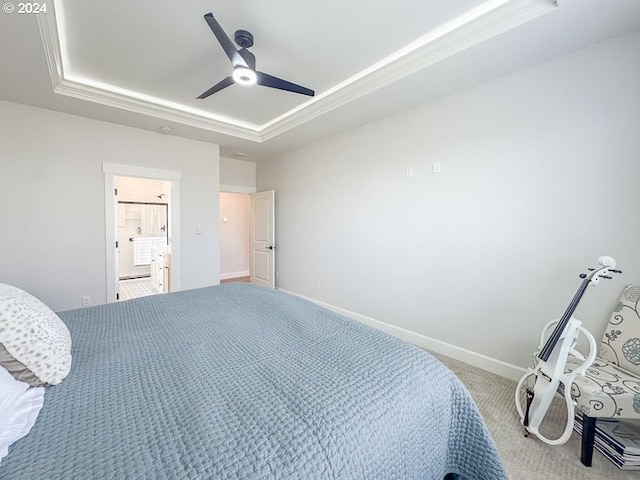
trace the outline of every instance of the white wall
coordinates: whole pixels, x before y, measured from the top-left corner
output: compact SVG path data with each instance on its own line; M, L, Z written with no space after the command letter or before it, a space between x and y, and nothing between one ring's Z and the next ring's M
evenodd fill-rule
M106 296L105 260L105 219L103 162L119 163L177 171L181 171L181 284L183 289L215 284L219 282L219 146L12 103L0 101L0 216L3 225L0 237L0 281L16 285L31 292L57 311L80 307L82 296L90 295L94 304L104 303ZM196 225L200 226L202 234L196 235Z
M519 366L527 366L544 323L562 315L579 284L578 274L604 254L615 256L624 275L588 291L576 314L597 337L602 336L605 322L625 283L640 282L640 158L640 88L640 55L637 47L640 37L636 34L598 45L304 147L257 164L257 187L276 189L277 265L279 287L470 351ZM441 162L441 174L431 174L434 161ZM413 167L413 178L405 178L405 167Z
M256 185L256 166L254 162L235 159L224 157L220 157L220 190L225 192L248 193L254 193Z

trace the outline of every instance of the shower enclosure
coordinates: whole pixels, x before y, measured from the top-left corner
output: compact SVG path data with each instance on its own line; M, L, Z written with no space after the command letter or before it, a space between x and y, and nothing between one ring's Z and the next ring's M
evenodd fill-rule
M118 257L119 279L126 279L150 276L151 252L152 247L168 245L169 236L168 219L168 203L118 201Z

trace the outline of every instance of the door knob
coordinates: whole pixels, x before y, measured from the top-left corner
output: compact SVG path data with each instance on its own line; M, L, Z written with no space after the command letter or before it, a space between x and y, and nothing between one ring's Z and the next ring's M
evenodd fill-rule
M275 248L272 246L268 246L270 247L266 247L266 249L272 250Z

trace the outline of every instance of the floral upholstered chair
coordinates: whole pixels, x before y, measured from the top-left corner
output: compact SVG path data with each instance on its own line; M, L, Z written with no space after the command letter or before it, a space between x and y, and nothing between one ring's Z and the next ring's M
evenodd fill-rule
M571 388L571 395L577 403L577 409L582 413L583 425L581 460L584 465L591 466L597 418L624 419L640 419L640 315L639 311L640 285L626 285L621 297L610 318L601 343L599 353L591 367L586 372L585 376L576 378Z

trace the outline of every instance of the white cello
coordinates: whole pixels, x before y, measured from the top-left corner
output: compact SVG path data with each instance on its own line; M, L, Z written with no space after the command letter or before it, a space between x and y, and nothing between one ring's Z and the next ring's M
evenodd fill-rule
M561 445L567 442L571 435L574 422L575 403L571 396L571 386L576 376L583 375L592 364L596 356L597 346L594 338L573 315L577 306L589 285L596 286L602 278L611 278L608 273L622 273L615 269L616 263L612 257L603 256L598 259L599 268L589 269L589 273L580 275L583 280L579 288L561 319L549 322L543 329L538 353L535 358L535 368L529 368L517 384L515 395L515 403L522 424L527 432L533 434L548 445ZM567 410L567 423L561 436L556 439L547 438L540 431L540 426L559 387L562 383ZM585 337L589 345L589 352L586 358L574 348L581 333ZM569 354L583 363L576 368L565 373L566 365ZM551 335L547 333L554 327Z

